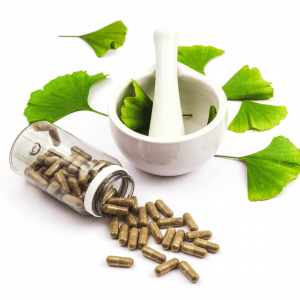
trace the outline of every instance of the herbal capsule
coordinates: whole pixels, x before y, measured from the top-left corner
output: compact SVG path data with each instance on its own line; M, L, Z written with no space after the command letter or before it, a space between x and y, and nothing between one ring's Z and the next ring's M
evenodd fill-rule
M161 217L158 211L153 202L147 202L145 206L146 206L147 212L151 217L154 221L158 221Z
M179 263L179 260L176 258L174 258L170 260L165 262L160 265L156 267L154 271L156 275L160 277L161 276L165 274L178 267Z
M73 154L67 157L63 157L61 160L61 162L62 166L66 167L70 167L68 166L74 161L77 156Z
M84 163L85 159L85 158L81 156L77 156L69 166L68 168L68 172L72 174L77 172L80 166Z
M65 169L60 169L59 171L63 173L66 178L71 178L69 177L74 178L75 178L75 175L73 174L67 173L69 172Z
M203 248L210 252L217 253L219 250L220 249L219 245L203 239L198 238L194 240L193 243L195 246Z
M192 282L194 283L198 282L200 278L199 276L194 270L186 261L183 261L179 263L179 268L182 273Z
M170 249L171 244L176 233L176 231L173 227L169 227L166 232L164 238L162 242L162 247L165 251L166 250Z
M37 122L39 123L34 123L32 127L33 127L34 131L48 131L54 128L53 127L51 124L44 122Z
M49 135L51 139L54 146L58 147L61 143L61 142L58 132L56 128L52 128L54 129L49 130Z
M155 202L155 205L160 213L161 213L167 218L169 218L173 217L173 211L160 199Z
M117 190L114 188L110 188L106 193L104 197L103 202L104 202L108 199L112 197L117 194Z
M46 164L45 163L46 156L44 155L40 155L37 157L37 161L38 163L44 165L42 164Z
M189 213L185 213L183 216L183 218L186 224L190 230L191 231L198 231L198 227L196 223L193 219L191 215Z
M159 228L176 227L185 225L184 224L184 219L182 218L164 218L166 219L161 219L157 221L157 224Z
M51 165L56 161L60 159L58 156L46 156L44 162L45 160L45 164L50 165Z
M117 217L114 217L110 218L110 234L113 239L117 239L119 235L119 219Z
M67 179L67 182L71 190L76 197L80 198L80 197L82 193L82 192L79 186L77 179L71 177Z
M47 189L47 192L52 195L54 195L60 188L61 187L59 183L55 181L54 181L51 183L50 184Z
M44 172L48 169L46 166L44 166L42 167L35 172L37 173L41 176L42 176ZM47 178L43 178L46 179L47 181Z
M183 242L184 237L185 233L183 229L182 231L181 229L177 231L171 245L171 250L174 252L178 252L180 249L181 245Z
M139 226L147 226L148 222L147 211L145 207L139 207L138 214L138 222Z
M107 200L107 203L116 205L124 207L129 207L133 205L134 203L133 199L129 198L114 198L112 197Z
M57 156L61 158L62 158L65 156L60 153L60 152L53 148L51 148L43 155L50 156Z
M77 154L81 156L90 161L92 158L92 156L80 148L76 146L72 146L74 147L71 147L71 151L73 154Z
M129 226L127 224L123 224L120 226L119 237L119 244L122 246L126 246L126 245L128 241Z
M161 243L163 239L163 236L159 228L155 222L150 222L148 226L149 229L152 235L153 236L156 243Z
M102 208L104 213L106 214L117 215L127 215L129 212L127 208L125 207L118 206L110 204L104 204Z
M135 250L137 247L139 232L138 228L134 227L132 227L129 232L128 247L131 250Z
M32 169L35 171L36 171L41 167L43 166L36 161L35 161L24 170L24 174L26 175L26 172L25 172L27 168Z
M207 240L211 238L212 236L212 235L211 231L190 231L185 233L185 240L190 241L190 242L197 238L199 238Z
M163 254L147 246L146 246L142 248L141 251L144 256L157 262L162 263L166 261L166 256Z
M139 235L138 243L138 247L141 249L146 246L147 246L149 233L149 229L146 227L141 227Z
M48 182L35 171L34 170L30 170L26 172L26 175L30 181L39 186L41 189L46 190L48 186Z
M50 180L50 183L55 182L57 182L53 176Z
M137 197L133 196L132 197L132 198L134 202L133 206L130 207L130 212L133 213L137 213L139 209L138 205L138 201Z
M192 244L187 243L183 243L182 242L181 247L182 252L192 255L202 258L204 258L207 254L207 250L203 248L198 247Z
M108 256L106 260L107 264L110 266L120 267L124 267L129 268L133 266L134 262L135 261L131 258L115 256Z
M67 204L71 207L78 211L85 211L83 201L78 198L74 196L69 194L65 194L62 198L62 201Z
M125 221L129 227L137 227L138 225L138 223L136 219L135 218L132 213L130 213L125 217Z
M49 177L47 178L51 178L54 174L60 170L61 166L60 159L56 161L45 171L44 176Z
M79 169L79 182L82 186L83 185L88 183L89 176L89 172L90 170L88 166L86 165L81 165Z
M61 189L62 193L66 194L70 193L70 188L67 181L65 176L64 176L63 172L57 171L54 175L55 180L61 185Z

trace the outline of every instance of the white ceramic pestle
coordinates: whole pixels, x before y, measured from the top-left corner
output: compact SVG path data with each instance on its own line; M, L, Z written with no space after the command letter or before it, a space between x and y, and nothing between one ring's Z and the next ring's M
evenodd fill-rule
M160 28L155 31L153 36L156 56L156 67L155 88L153 106L150 125L149 136L156 137L165 137L163 138L181 136L185 135L179 94L177 72L178 35L176 30L169 28Z

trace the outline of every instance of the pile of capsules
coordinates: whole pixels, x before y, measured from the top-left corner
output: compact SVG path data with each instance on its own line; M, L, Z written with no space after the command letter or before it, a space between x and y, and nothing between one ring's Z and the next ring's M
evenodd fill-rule
M171 249L174 252L181 251L188 254L203 258L207 255L208 251L214 253L218 252L220 248L217 244L207 241L213 234L209 231L198 231L198 226L189 213L185 213L183 217L173 218L173 212L162 200L158 200L154 203L148 201L144 207L138 207L138 202L136 197L128 198L115 198L117 191L112 188L108 193L105 204L103 206L103 211L108 214L114 215L110 220L110 234L112 238L118 239L121 246L127 246L131 250L135 250L137 247L141 249L142 255L161 264L156 267L154 271L157 276L161 276L178 267L185 276L192 282L197 282L200 277L186 261L181 262L176 258L166 261L165 255L147 246L148 241L149 231L157 244L162 244L162 249L167 250ZM126 267L130 268L134 262L132 258L113 256L108 256L106 260L108 265L118 267ZM179 227L186 224L190 231L186 232L180 228L177 232L174 227ZM118 216L125 216L125 223L119 227L119 220ZM167 228L165 235L163 236L160 229ZM148 213L153 221L148 224ZM136 220L134 214L138 214L138 220ZM182 242L185 240L189 242L193 242L193 244ZM160 213L167 217L162 219Z

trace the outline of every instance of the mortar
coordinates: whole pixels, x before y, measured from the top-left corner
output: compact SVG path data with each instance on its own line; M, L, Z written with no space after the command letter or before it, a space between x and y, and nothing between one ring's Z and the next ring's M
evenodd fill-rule
M121 120L121 108L126 97L131 97L135 95L134 89L132 83L131 78L126 79L116 87L109 100L108 107L109 122L112 135L117 146L124 156L134 165L138 168L146 172L157 175L166 176L172 176L181 175L193 171L210 159L215 154L223 139L227 125L227 98L221 87L212 82L209 78L178 62L178 78L180 98L183 114L193 114L193 117L184 117L185 136L167 138L151 137L140 134L126 127ZM141 87L150 98L153 99L155 82L155 65L140 72L132 77ZM213 121L207 125L209 110L211 105L215 106L217 111L217 115Z

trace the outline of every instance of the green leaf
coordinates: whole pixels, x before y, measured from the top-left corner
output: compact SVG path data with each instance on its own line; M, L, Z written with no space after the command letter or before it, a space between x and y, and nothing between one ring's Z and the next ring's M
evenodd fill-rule
M44 120L52 123L69 114L81 110L85 110L95 112L107 116L107 115L96 111L91 108L88 103L88 97L89 91L93 83L107 76L102 73L90 76L84 71L80 71L78 72L74 72L72 75L68 74L64 76L58 77L45 85L42 90L38 90L30 94L31 95L24 113L29 123Z
M179 46L178 49L178 60L179 62L184 64L198 72L203 73L201 74L205 75L204 70L205 65L213 58L225 53L225 51L216 48L211 46L210 46L195 45L190 47L186 46Z
M124 104L121 108L121 119L127 127L131 129L136 132L146 135L149 133L150 124L152 109L153 104L151 100L141 88L136 81L132 80L135 91L136 97L128 97L124 99Z
M287 110L285 106L277 106L261 104L249 101L243 101L239 111L227 129L237 133L242 133L248 130L253 130L262 131L270 129L274 127L279 124L281 120L285 119L287 115Z
M211 106L210 108L208 121L207 124L211 123L212 120L216 117L217 113L216 108L215 106Z
M236 157L216 155L218 157L227 157L242 160L246 163L247 167L248 191L248 197L250 201L257 201L270 199L281 193L281 192L288 182L297 178L300 171L300 150L286 138L282 136L279 136L274 138L268 147L256 153L242 157Z
M240 69L223 87L223 89L226 95L228 100L257 100L268 99L274 96L273 95L274 89L270 85L271 83L264 80L261 75L260 71L256 68L249 69L249 65L246 65Z
M91 33L80 36L59 36L62 37L78 37L86 41L94 50L97 56L100 57L104 55L108 50L112 49L116 49L124 44L127 28L122 21L117 21L99 30L95 31Z

